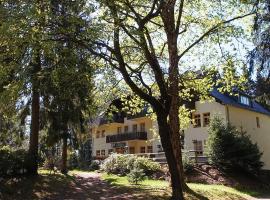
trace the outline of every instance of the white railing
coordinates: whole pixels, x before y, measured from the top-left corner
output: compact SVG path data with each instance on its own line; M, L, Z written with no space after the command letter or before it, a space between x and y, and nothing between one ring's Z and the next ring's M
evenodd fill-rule
M187 151L183 151L183 153L186 153L189 158L189 159L194 160L194 161L196 164L200 163L204 163L208 162L208 158L207 156L198 154L200 151L194 150L189 150ZM158 153L139 153L135 155L139 156L144 157L151 159L151 160L159 162L160 161L162 163L166 163L166 159L165 152L160 152Z

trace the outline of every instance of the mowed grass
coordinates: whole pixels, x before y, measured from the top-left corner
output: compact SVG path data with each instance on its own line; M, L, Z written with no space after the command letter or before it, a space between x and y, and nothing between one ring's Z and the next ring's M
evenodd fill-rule
M236 189L222 185L208 185L204 184L188 183L190 191L185 193L185 200L201 200L205 199L214 200L241 200L250 199L254 196L260 195L258 192L249 190L245 191L240 191ZM156 191L160 191L159 196L157 192L158 197L164 196L164 199L168 199L171 192L168 181L156 180L149 180L147 179L143 181L138 185L130 184L126 176L120 176L103 173L102 175L102 179L110 183L110 184L122 187L134 188L141 189L141 191L151 189Z

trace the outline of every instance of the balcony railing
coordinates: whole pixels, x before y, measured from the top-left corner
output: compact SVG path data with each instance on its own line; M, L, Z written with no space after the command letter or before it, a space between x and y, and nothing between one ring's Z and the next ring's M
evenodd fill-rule
M119 134L111 135L106 136L106 143L118 142L132 140L147 140L147 132L133 132L129 133L123 133Z

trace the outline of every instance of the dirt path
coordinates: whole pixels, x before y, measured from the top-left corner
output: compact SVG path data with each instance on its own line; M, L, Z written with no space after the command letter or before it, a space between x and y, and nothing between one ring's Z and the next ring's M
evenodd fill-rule
M70 195L70 192L69 192L65 194L64 199L73 200L77 199L98 200L110 200L115 199L119 200L138 199L127 191L124 191L114 186L110 185L106 182L101 180L99 174L89 173L76 173L76 175L74 175L73 187L74 189Z

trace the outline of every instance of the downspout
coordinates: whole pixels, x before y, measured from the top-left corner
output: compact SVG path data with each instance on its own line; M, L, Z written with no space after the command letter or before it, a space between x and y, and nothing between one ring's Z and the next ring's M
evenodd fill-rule
M227 104L225 105L226 111L226 116L227 124L231 123L230 122L229 109L228 105Z

